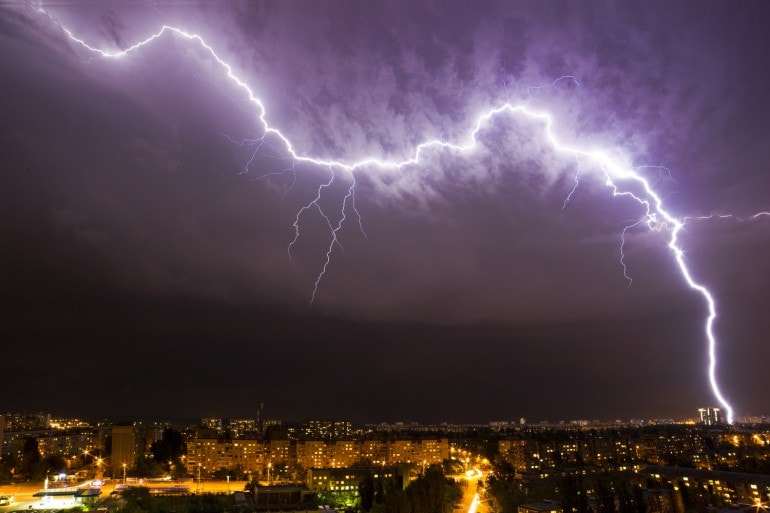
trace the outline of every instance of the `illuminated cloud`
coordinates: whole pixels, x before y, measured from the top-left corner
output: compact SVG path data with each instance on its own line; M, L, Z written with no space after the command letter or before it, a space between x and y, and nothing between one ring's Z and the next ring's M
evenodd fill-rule
M300 155L352 164L366 157L399 161L410 158L417 144L437 137L448 143L465 144L479 114L506 101L555 116L558 141L583 151L582 155L554 153L539 121L513 116L495 117L478 132L479 145L468 153L436 147L425 149L418 164L401 168L374 165L358 168L356 198L368 240L356 222L344 224L338 233L345 254L329 241L329 227L338 225L342 203L352 183L342 167L293 163L281 141L269 135L263 142L257 111L203 48L169 36L115 65L90 57L82 48L64 46L57 29L26 10L12 20L20 39L34 29L39 50L51 48L61 60L47 72L62 79L52 96L76 99L78 105L52 116L86 141L59 147L58 159L66 164L88 148L87 166L48 176L51 191L72 190L53 211L55 231L104 256L104 275L126 287L158 293L185 293L298 305L317 281L327 249L335 252L315 305L320 311L368 319L406 319L445 323L528 322L667 310L682 303L681 282L661 242L667 236L630 229L625 250L634 286L630 291L619 265L619 234L643 214L637 203L612 198L593 156L597 148L653 184L674 216L706 213L723 204L712 191L696 196L680 193L719 170L680 148L705 147L730 116L723 106L705 103L729 89L718 68L728 66L717 45L701 39L707 24L657 35L657 9L607 12L595 5L554 14L545 9L435 5L408 12L385 4L328 15L309 5L281 4L265 8L179 12L55 12L64 25L94 46L118 49L158 30L158 23L169 23L202 36L264 102L270 124L282 131ZM326 182L315 216L310 208L298 222L301 232L287 262L286 246L296 234L292 222ZM20 126L12 137L33 146L35 134ZM582 182L562 210L578 171ZM758 205L747 201L737 209L744 216ZM229 175L229 186L211 176ZM107 244L105 232L121 239ZM556 81L566 73L580 79Z

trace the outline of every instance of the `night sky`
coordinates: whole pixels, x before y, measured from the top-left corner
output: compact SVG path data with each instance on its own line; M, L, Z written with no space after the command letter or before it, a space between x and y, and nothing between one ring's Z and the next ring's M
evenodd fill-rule
M508 101L554 116L553 133L566 145L604 152L648 179L674 217L732 214L738 217L688 222L680 237L692 275L712 291L718 304L719 383L738 415L770 413L770 311L770 216L750 217L770 208L770 68L768 64L770 4L758 1L653 3L483 2L399 2L307 1L186 4L54 2L42 12L25 4L0 5L0 411L40 411L95 418L253 417L260 402L266 418L343 418L358 421L478 422L519 419L537 420L693 417L698 407L717 404L708 385L704 298L687 287L666 245L670 231L640 225L626 231L625 250L630 286L619 261L621 232L644 214L638 202L613 196L595 162L552 149L541 122L514 115L495 116L480 132L472 151L427 150L416 166L343 169L294 162L281 139L264 133L257 108L198 43L169 33L121 59L104 59L68 39L64 26L92 46L112 51L140 42L166 24L200 35L264 103L268 124L284 133L299 154L351 163L370 157L398 162L413 157L415 146L431 138L466 144L477 116ZM310 300L353 178L360 225L349 198L331 258L312 305Z

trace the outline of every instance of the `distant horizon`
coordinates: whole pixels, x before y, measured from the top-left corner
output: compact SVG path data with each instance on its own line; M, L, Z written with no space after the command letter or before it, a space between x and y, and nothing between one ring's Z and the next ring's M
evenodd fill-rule
M0 415L35 415L40 414L49 415L55 419L70 419L93 423L103 422L112 424L137 422L144 423L156 423L188 425L199 425L202 419L212 418L224 421L235 420L252 420L256 421L256 417L242 416L170 416L166 417L148 416L137 416L130 418L118 416L114 417L88 416L63 416L52 412L38 411L24 413L20 412L4 411ZM349 422L357 426L369 426L382 424L393 425L402 424L406 427L413 425L430 427L453 426L488 426L495 423L506 423L512 425L521 425L520 419L500 419L481 421L461 422L448 420L433 422L424 422L413 420L398 420L358 421L343 417L319 417L283 418L265 417L261 421L278 421L293 424L314 420L321 421L336 421ZM583 422L609 424L615 423L628 424L666 421L670 420L675 423L698 422L698 416L694 415L689 417L639 417L617 418L592 418L586 417L552 420L526 418L525 426L535 426L541 424L557 425L579 423ZM751 418L767 418L770 422L770 415L737 415L734 423L752 423L744 420Z

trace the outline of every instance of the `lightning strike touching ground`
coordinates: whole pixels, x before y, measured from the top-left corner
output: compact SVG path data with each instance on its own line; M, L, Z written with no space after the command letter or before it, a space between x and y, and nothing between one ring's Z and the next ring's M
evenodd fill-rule
M554 120L551 115L535 110L527 104L511 103L507 80L501 75L507 98L506 102L482 112L477 118L465 142L446 142L443 136L423 142L414 148L409 158L402 160L384 160L373 156L350 162L314 157L297 151L288 136L268 123L266 107L248 85L234 73L233 69L201 36L170 25L164 25L149 37L121 50L107 51L92 46L59 23L55 17L42 8L37 10L49 18L74 43L97 58L122 59L163 37L177 37L199 46L219 66L226 77L245 93L247 101L255 107L262 136L240 141L229 139L235 144L254 149L242 172L246 174L257 153L266 145L275 148L281 146L292 166L276 173L295 172L296 164L305 163L329 170L330 177L318 186L316 196L298 210L293 223L294 237L287 247L287 255L292 259L292 249L300 235L300 217L313 208L326 220L330 238L323 265L315 280L310 301L315 299L320 283L328 268L335 247L343 248L338 236L347 218L347 209L351 208L357 217L359 229L365 235L362 218L355 205L355 172L364 168L399 169L421 165L428 152L463 152L473 149L479 142L482 130L494 119L503 116L523 118L540 124L543 136L554 152L565 154L577 160L578 164L573 187L562 204L565 208L578 187L582 162L589 162L601 171L606 187L610 189L612 196L630 199L641 207L641 216L621 231L620 260L624 277L632 284L624 259L625 236L628 231L644 225L650 230L667 233L667 245L687 286L699 294L705 304L707 314L703 326L703 334L707 342L708 360L708 376L713 395L726 411L728 422L733 423L733 408L723 394L717 380L717 340L713 330L718 311L712 293L691 275L679 237L687 221L734 217L729 215L677 218L664 207L663 201L650 182L637 170L610 157L609 152L566 145L555 136L553 130ZM338 171L351 176L352 181L343 200L338 223L333 223L319 204L325 190L334 183ZM562 81L570 81L579 87L580 83L573 75L565 75L552 82L550 87ZM532 100L532 93L545 86L534 86L527 90L528 99ZM769 212L762 212L750 217L770 216ZM662 171L669 171L661 166L652 166Z

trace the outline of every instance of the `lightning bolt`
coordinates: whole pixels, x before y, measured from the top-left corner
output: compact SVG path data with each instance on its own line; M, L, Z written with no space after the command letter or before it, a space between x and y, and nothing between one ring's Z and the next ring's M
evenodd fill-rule
M703 326L709 356L708 375L713 395L727 413L728 422L733 423L733 409L721 391L716 377L717 363L717 340L713 329L717 314L715 299L710 291L693 277L685 259L685 253L678 240L686 222L717 217L736 217L728 214L678 219L665 209L661 198L647 179L635 169L614 159L605 151L574 147L563 143L553 134L554 119L548 114L534 110L526 104L515 104L510 101L507 84L504 80L508 101L478 115L465 143L446 142L443 137L426 141L416 146L409 158L398 161L367 157L354 162L347 162L310 156L298 152L288 137L267 122L265 106L248 85L235 74L232 67L200 36L171 25L165 25L145 39L121 50L109 51L93 47L58 22L55 17L40 6L36 9L55 23L71 41L98 58L121 59L158 40L165 35L180 37L198 45L219 65L228 79L245 92L247 100L255 106L258 112L257 118L262 130L262 137L233 142L242 146L251 145L256 147L245 167L245 173L268 136L278 140L294 164L283 172L292 171L299 162L329 169L330 177L318 187L316 197L299 209L293 224L296 234L286 250L289 255L300 234L300 216L313 208L325 219L330 231L330 241L323 266L314 283L311 302L315 299L320 282L327 270L335 247L342 249L339 233L345 221L348 204L357 217L360 230L364 233L361 215L355 207L355 171L365 167L374 167L400 170L410 166L419 165L429 151L465 152L474 148L479 142L480 132L490 121L499 116L523 117L540 123L544 137L554 151L573 156L578 162L589 161L600 169L606 186L614 197L629 198L642 207L642 217L623 228L621 235L620 260L625 278L631 283L624 260L625 233L638 226L645 225L651 230L668 232L667 245L687 286L701 296L707 311ZM353 180L342 202L341 217L334 225L319 204L322 194L335 180L335 170L347 172ZM578 186L581 171L579 166L574 185L564 203L564 208ZM569 80L580 86L576 76L564 75L549 85L554 85L563 80ZM530 87L527 92L531 100L532 93L544 86ZM762 212L750 217L770 216L769 212ZM651 166L666 171L662 166ZM625 189L618 184L628 184Z
M342 203L341 216L335 228L331 230L332 237L328 248L326 254L325 262L321 271L317 276L311 296L311 303L314 301L319 285L324 275L331 260L331 255L334 248L335 244L344 250L338 239L338 233L346 219L345 211L349 198L353 204L353 208L359 219L359 225L363 231L360 215L354 205L354 199L355 181L354 179Z
M704 216L687 216L683 217L683 221L687 223L695 221L707 221L715 219L726 219L735 220L741 222L745 222L758 219L762 217L770 217L770 212L762 211L763 212L758 212L748 217L743 217L731 214L712 214Z
M634 223L624 226L621 233L621 242L619 246L619 255L620 253L619 261L622 267L624 277L628 282L629 288L633 283L633 279L630 275L625 260L626 254L625 256L626 233L630 230L645 222L648 218L649 212L648 215L641 217Z
M344 250L336 237L336 232L329 218L318 203L320 200L324 189L332 185L335 178L334 170L330 167L330 176L327 182L323 183L318 187L316 197L311 201L302 207L297 213L293 225L295 229L295 237L289 244L287 248L287 253L290 259L292 258L291 249L298 240L300 236L299 220L302 213L314 207L326 222L329 228L332 232L332 245L336 242ZM323 270L320 276L322 276L326 269L326 264ZM316 288L318 282L317 279Z
M580 161L578 160L576 169L573 181L573 185L569 192L565 198L562 205L562 210L565 210L570 201L577 190L580 184L580 177L582 170L582 166Z
M549 84L543 85L532 86L528 87L527 92L528 97L531 99L533 98L533 92L536 92L544 88L556 86L559 82L564 81L569 81L573 82L576 86L580 87L582 85L579 81L576 76L570 75L565 75L556 79ZM501 75L501 81L502 79L507 93L507 85L505 81ZM510 98L508 95L509 100L510 102Z

